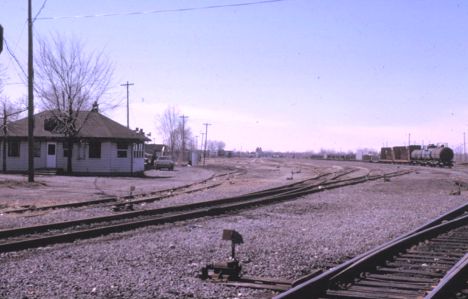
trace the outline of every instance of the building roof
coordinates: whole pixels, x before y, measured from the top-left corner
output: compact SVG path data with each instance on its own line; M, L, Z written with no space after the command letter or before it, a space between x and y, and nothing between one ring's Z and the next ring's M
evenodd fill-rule
M76 138L120 139L144 141L149 140L142 132L136 132L135 130L131 130L115 121L95 111L83 111L79 114L78 121L79 122L83 123L82 127ZM45 122L49 119L53 119L52 111L44 111L34 115L34 137L39 138L55 139L64 138L63 134L48 130L46 130ZM8 137L15 137L26 138L28 135L28 117L9 123L8 126ZM0 130L0 137L4 136L3 130Z

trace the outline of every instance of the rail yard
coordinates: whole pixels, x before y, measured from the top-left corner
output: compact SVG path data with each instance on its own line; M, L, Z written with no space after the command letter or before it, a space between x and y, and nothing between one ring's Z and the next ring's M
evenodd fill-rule
M389 260L389 255L401 254L395 240L450 211L467 204L468 186L468 166L456 164L452 169L408 165L302 159L270 158L232 158L228 159L210 159L205 167L176 167L175 171L147 171L145 178L72 177L48 175L39 175L34 185L26 185L24 177L17 175L0 175L0 264L0 298L273 298L303 298L302 295L331 298L354 295L358 298L377 296L376 285L385 284L374 278L384 274L369 270L376 265L380 269L397 265L402 268L423 271L401 263L409 258ZM450 257L438 256L443 261L431 279L418 281L417 286L424 285L425 289L398 289L403 283L386 284L385 289L392 288L394 298L418 298L429 293L439 281L447 281L445 275L467 251L467 243L462 241L460 245L437 246ZM234 231L242 236L235 249L236 258L242 269L240 273L204 277L202 269L214 263L225 265L235 247L225 237L225 230ZM447 241L448 237L426 232L432 240L418 246L422 233L413 242L412 252L402 253L409 255ZM357 258L378 247L395 245L380 257L375 250L367 260L374 263L357 262ZM315 293L303 287L316 283L318 277L327 277L326 286ZM466 224L456 225L457 241L466 237ZM422 258L412 255L419 267L431 267ZM365 280L361 278L364 272L369 273Z

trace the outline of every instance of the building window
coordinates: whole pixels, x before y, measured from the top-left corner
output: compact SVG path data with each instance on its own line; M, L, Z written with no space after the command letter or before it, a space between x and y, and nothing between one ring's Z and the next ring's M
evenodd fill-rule
M57 119L53 118L48 118L44 119L44 130L52 132L53 131L58 127L58 123Z
M68 142L67 142L63 144L63 156L65 157L69 157L69 153L70 153L68 145Z
M135 143L137 144L133 144L134 158L142 158L143 156L143 143Z
M89 142L89 158L101 158L101 142Z
M47 155L50 156L55 156L56 154L56 144L54 143L51 143L47 144Z
M8 144L8 156L11 157L19 157L20 155L20 142L18 141L9 141Z
M41 143L39 141L35 141L34 144L34 157L40 157L41 155Z
M126 142L118 142L117 145L117 157L120 158L127 158L128 147L128 143Z

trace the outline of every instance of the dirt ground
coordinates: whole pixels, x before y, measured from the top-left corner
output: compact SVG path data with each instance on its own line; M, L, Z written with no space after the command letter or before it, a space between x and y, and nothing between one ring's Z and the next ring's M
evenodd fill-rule
M182 185L206 179L220 171L215 169L188 167L179 167L172 171L161 171L151 170L146 172L144 178L136 177L95 177L73 176L45 175L36 175L33 183L29 183L27 175L0 174L0 208L17 208L27 206L40 206L95 199L116 196L124 196L149 192Z
M297 172L308 166L301 166L298 161L267 161L259 159L212 159L207 161L206 167L190 167L184 166L176 167L174 171L158 170L150 170L145 172L145 177L96 177L49 175L36 175L34 182L29 183L27 175L9 174L0 174L0 211L7 208L11 209L30 206L40 206L90 200L94 199L117 196L137 195L198 182L208 179L217 174L221 174L239 170L249 170L248 182L260 185L266 181L271 182L277 181L281 183L286 183L285 178L291 176L291 172ZM295 173L296 178L314 174L313 172Z

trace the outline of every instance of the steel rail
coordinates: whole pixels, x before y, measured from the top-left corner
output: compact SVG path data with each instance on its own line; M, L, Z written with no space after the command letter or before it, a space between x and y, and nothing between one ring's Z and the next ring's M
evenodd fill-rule
M131 218L148 215L165 213L176 210L192 209L209 206L215 204L220 204L233 201L253 198L261 196L265 196L284 191L284 186L260 191L240 196L226 198L210 201L188 204L171 206L169 207L152 209L122 213L115 215L95 217L83 219L69 221L52 224L39 225L35 226L6 230L0 230L0 238L12 237L13 236L25 234L37 233L53 229L61 229L73 226L82 225L86 225L93 223L111 221L119 220L127 218ZM291 190L290 188L285 190Z
M22 213L30 211L41 211L55 209L72 208L97 205L107 203L118 202L114 205L123 205L129 203L129 199L133 199L139 197L150 196L155 199L154 201L168 197L173 195L163 195L155 197L154 195L186 189L198 185L203 184L218 177L241 173L241 170L236 170L230 172L212 175L205 179L195 182L178 186L173 187L154 191L147 193L138 194L119 197L109 197L90 200L60 204L50 205L35 207L31 207L8 210L2 212L7 214L18 213ZM123 200L127 200L122 203L117 203Z
M424 297L426 299L438 299L457 298L457 293L459 293L463 288L468 289L468 252L455 266L450 269L435 288Z
M257 196L271 194L278 192L282 190L287 190L292 187L298 185L303 184L309 181L315 180L322 177L333 174L334 173L325 173L320 175L300 181L290 184L280 186L266 189L249 193L247 195L243 195L235 197L231 197L232 201L233 200L247 196ZM122 202L117 204L113 204L112 206L116 206L130 204L138 204L152 202L165 198L175 195L190 193L206 189L210 189L220 185L223 183L218 183L213 185L201 187L197 189L193 190L188 190L180 193L155 197L142 198L134 200Z
M75 226L83 225L87 225L95 223L115 221L129 218L166 213L174 211L178 211L189 210L232 202L240 200L245 200L263 196L268 196L282 192L291 191L289 187L293 187L304 182L300 182L285 186L276 187L239 196L225 198L209 201L188 204L178 205L162 208L151 209L121 213L117 215L101 216L68 221L56 223L40 225L4 230L0 230L0 239L4 238L8 238L21 235L45 232L45 231L52 230L62 229ZM324 182L319 182L319 184Z
M394 252L395 248L402 248L413 242L417 238L434 234L442 229L455 223L467 223L468 221L466 214L468 211L468 204L463 205L454 209L432 221L429 222L414 230L356 257L309 280L289 290L274 297L274 299L309 298L316 298L322 296L326 289L333 283L335 283L343 277L355 275L376 261L382 258L382 255L390 255L390 252Z
M226 198L214 201L196 203L185 205L126 213L118 215L107 216L76 220L72 221L27 227L17 229L0 231L0 238L9 243L0 244L0 252L14 251L32 247L42 246L55 243L68 242L76 239L89 238L120 231L128 230L144 226L164 223L196 218L206 216L213 216L257 205L272 203L299 197L308 194L342 186L368 181L367 175L365 178L360 177L354 180L348 179L343 181L327 182L322 181L306 187L301 186L292 188L288 191L283 191L276 193L268 194L268 190L264 193L237 197L237 202L231 198ZM9 242L7 238L45 233L55 230L82 226L125 219L128 221L123 223L88 229L80 229L80 231L75 231L39 238ZM134 221L129 221L127 220L138 216L148 216L149 219ZM163 216L160 214L173 212L174 214Z
M117 207L132 204L138 204L152 202L160 200L177 195L196 192L201 190L215 188L223 183L218 183L213 185L197 188L199 189L182 191L196 185L200 185L216 178L231 175L237 175L242 173L242 169L234 171L213 175L203 180L183 185L145 193L125 196L121 197L110 197L91 200L44 206L23 208L10 210L6 210L3 212L7 214L18 213L22 213L30 211L41 211L55 209L74 208L91 206L109 203L114 203L109 205ZM344 173L338 174L335 178L352 173L355 169ZM300 184L312 179L306 179L306 180L294 183L295 184ZM172 193L175 191L181 191L178 193ZM163 195L154 196L157 194L163 194ZM329 173L327 173L322 176L329 175ZM169 192L172 194L164 194ZM282 186L278 188L284 187Z
M270 202L284 200L299 196L306 194L304 190L283 193L243 202L231 203L227 202L221 205L210 207L200 207L195 210L184 212L177 211L174 215L153 217L144 220L127 222L124 223L70 232L25 240L16 241L8 243L0 244L0 252L4 252L13 251L59 243L70 242L79 239L90 238L121 231L128 230L150 225L154 225L202 217L219 215L224 213ZM42 232L50 231L52 227L42 226ZM174 209L170 208L164 209L168 212ZM52 229L58 229L57 225L54 225ZM77 225L83 225L83 223L77 223ZM29 228L23 228L22 230ZM37 229L38 227L32 228ZM64 223L59 223L59 225Z

